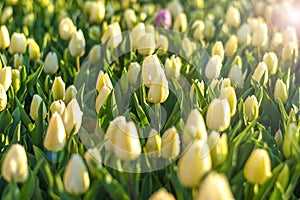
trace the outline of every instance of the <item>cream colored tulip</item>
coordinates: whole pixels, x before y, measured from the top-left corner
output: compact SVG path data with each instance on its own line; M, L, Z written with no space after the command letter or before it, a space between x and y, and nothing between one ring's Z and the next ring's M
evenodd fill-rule
M0 84L2 84L4 88L5 91L9 91L8 90L12 83L12 71L11 67L5 67L1 69L0 72Z
M284 105L288 99L287 87L285 83L281 80L283 79L277 79L277 80L275 84L274 95L274 99L278 104L279 98Z
M41 97L37 94L35 94L32 99L30 109L30 115L33 120L37 120L39 116L39 108L42 103L43 115L43 119L45 119L47 112L46 106L45 105Z
M67 107L64 112L63 116L63 120L66 132L67 135L70 136L70 134L77 134L80 128L82 123L82 119L83 113L80 108L80 107L76 98L74 98L68 103Z
M292 61L293 57L295 56L295 57L297 56L296 53L297 50L296 49L297 45L295 43L291 42L290 42L284 46L282 50L281 56L284 61Z
M233 85L236 84L237 88L243 88L244 82L243 76L241 68L237 65L233 65L230 70L228 77L229 77L231 82Z
M15 33L17 32L13 33L10 44L9 49L9 53L12 54L24 54L26 51L26 38L24 34L22 33Z
M36 41L33 39L31 38L27 40L27 44L29 48L29 52L30 60L35 60L40 58L41 56L40 48Z
M208 139L208 144L211 151L210 152L212 160L213 166L218 166L223 163L226 159L228 154L228 148L227 135L228 134L224 133L220 136L221 135L217 132L213 131L209 134Z
M92 4L90 12L90 19L89 17L90 22L99 24L104 18L105 16L105 7L104 2L98 1L100 2L92 2Z
M153 128L150 132L146 143L146 147L147 155L152 158L157 158L161 156L161 150L162 140L158 132L154 129Z
M189 38L185 37L184 37L182 41L182 47L184 54L185 52L186 58L190 58L188 57L192 56L193 52L195 51L197 47L195 42L191 41Z
M5 90L2 84L0 84L0 111L4 110L6 108L7 104L7 95Z
M236 112L237 103L237 99L235 91L233 87L229 86L230 87L226 87L221 90L220 100L221 99L226 99L228 102L230 106L230 116L233 116Z
M115 138L120 128L124 126L125 123L126 125L126 118L123 116L118 116L110 123L107 129L105 136L105 140L107 140L105 144L105 149L112 152L114 148L115 142Z
M137 18L134 10L132 9L126 9L124 14L125 22L128 28L130 29L134 26L132 25L135 24L137 20Z
M150 102L155 104L162 103L168 98L169 94L168 82L164 74L161 74L154 78L153 84L152 82L151 84L148 93L148 99Z
M181 62L180 58L174 55L172 55L171 58L167 58L165 64L165 73L167 78L171 80L173 78L178 79L180 75L181 63Z
M232 55L237 51L238 45L238 39L235 35L231 35L229 39L227 41L225 45L225 55L228 57L234 56Z
M98 74L96 85L96 89L99 93L100 91L104 86L108 87L108 89L112 90L113 88L112 82L111 81L107 73L104 73L101 69Z
M133 49L137 49L139 46L140 39L146 34L145 25L144 23L140 23L136 25L130 33L130 36L132 44Z
M76 31L76 27L74 25L72 21L69 17L66 17L62 19L61 18L58 29L59 35L63 40L69 40L72 36L75 31Z
M259 84L261 81L264 86L268 81L268 69L267 65L263 62L259 62L253 74L253 77ZM263 78L263 81L260 80Z
M265 53L263 57L263 62L267 65L268 69L268 74L272 75L276 73L277 71L278 63L278 59L275 53L273 52L268 52L270 53Z
M245 23L243 23L238 30L237 35L238 39L238 43L241 44L250 44L251 40L251 34L249 25Z
M212 39L214 37L216 28L214 25L214 23L210 20L206 20L205 23L205 28L204 33L206 38L208 39Z
M206 117L206 121L207 127L213 130L218 131L222 131L226 130L229 126L231 117L230 116L230 106L227 100L225 99L214 99L210 104L207 111Z
M268 27L266 23L259 23L255 30L254 31L252 37L252 44L255 46L265 46L267 44L268 36Z
M139 54L143 55L144 56L150 55L154 53L156 46L154 38L154 35L150 33L146 33L145 35L141 37L139 42L138 49Z
M1 25L0 30L0 48L3 49L7 49L5 48L9 47L10 43L10 38L8 30L6 26L5 25Z
M271 46L273 49L277 49L282 45L283 41L283 37L281 33L280 32L277 32L273 33L273 35L271 41Z
M211 80L219 77L221 70L222 66L222 62L220 57L221 56L215 55L211 57L208 62L205 69L205 75L211 82Z
M243 105L244 113L246 121L250 122L258 118L259 111L259 107L257 99L254 95L248 97L247 98L244 103Z
M168 38L167 37L163 35L159 35L159 38L156 44L156 48L158 49L157 54L160 56L162 56L166 54L168 50L169 44Z
M239 8L233 7L235 6L230 6L227 10L225 18L226 19L226 23L228 26L237 27L240 23L241 19L240 18L240 13L238 9Z
M55 77L54 82L52 86L52 89L51 89L54 101L55 100L64 100L65 96L65 84L61 77L59 76L60 77Z
M164 188L160 188L160 189L152 194L149 198L149 200L175 200L175 197L165 189Z
M188 26L187 17L185 13L180 13L175 19L173 26L173 30L179 32L185 33L187 29Z
M128 79L129 83L135 86L140 83L139 82L138 80L141 69L140 64L136 62L132 62L129 66L128 71Z
M52 114L56 112L61 116L63 116L63 114L66 108L66 106L64 102L65 101L59 100L55 101L53 101L50 106L50 110Z
M76 98L77 92L77 90L75 86L74 85L70 85L66 90L65 95L65 100L64 100L67 105L72 99Z
M19 90L21 86L21 82L20 71L17 69L12 69L12 85L15 92L19 91Z
M111 92L110 88L108 88L105 84L100 90L96 99L95 104L95 109L97 113L99 113L101 108L103 104L104 103Z
M173 159L177 157L179 155L180 151L180 140L179 135L175 127L171 127L165 131L162 137L162 146L161 150L162 154L162 157L166 159Z
M54 74L58 71L59 65L57 56L55 52L49 52L46 56L44 63L44 72L47 74Z
M171 13L171 14L173 17L177 16L183 11L183 7L179 1L177 0L173 0L172 2L168 3L167 8Z
M221 41L217 41L212 48L212 56L216 55L220 56L221 61L225 60L224 59L224 53L225 53L223 45Z
M195 20L195 21L192 26L193 34L193 39L197 41L202 41L204 37L205 23L201 20Z
M82 30L80 29L79 31L75 31L72 36L68 46L70 53L73 57L79 57L83 56L85 52L85 48L86 44L84 36Z
M117 48L122 41L122 35L120 29L119 24L115 23L111 24L110 24L102 36L101 40L102 44L106 43L107 41L107 46L110 50L111 49Z
M159 60L156 54L148 56L144 59L144 60L142 64L142 83L146 85L146 87L150 87L151 85L151 84L155 83L154 79L158 77L160 75L165 75Z

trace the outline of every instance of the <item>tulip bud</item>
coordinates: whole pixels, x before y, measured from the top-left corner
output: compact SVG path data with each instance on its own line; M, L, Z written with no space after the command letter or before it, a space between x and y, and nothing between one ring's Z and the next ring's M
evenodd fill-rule
M291 42L287 44L283 47L281 56L284 61L290 61L292 60L294 55L296 56L296 45L292 42Z
M174 54L170 59L168 58L166 59L165 66L165 70L166 76L168 79L172 79L173 78L178 79L180 75L181 62L180 58L175 56Z
M231 69L228 76L229 77L231 82L233 83L231 84L237 84L237 88L243 88L244 80L243 81L243 76L241 68L237 65L233 65Z
M132 9L129 9L125 10L124 16L127 28L131 29L133 26L133 24L135 24L137 20L137 18L134 10Z
M160 136L155 129L152 129L149 134L149 136L146 143L146 150L149 156L149 157L153 158L157 158L161 156L161 150L162 140Z
M102 165L101 160L100 150L96 148L91 148L87 150L84 155L84 158L91 173L94 175L97 173L97 168L98 170L101 166Z
M202 141L196 141L193 143L191 145L178 161L178 171L177 173L179 180L183 186L188 187L194 187L198 185L199 183L201 178L211 169L212 165L212 163L209 151L210 151L206 141L200 140Z
M174 196L170 193L168 193L166 189L162 188L159 189L159 190L152 194L149 198L149 200L175 200Z
M225 60L224 59L224 49L223 45L221 41L217 41L212 48L212 56L216 55L220 56L221 61Z
M28 168L27 157L26 152L24 147L19 144L12 144L11 146L4 156L4 157L1 168L1 172L2 176L6 181L10 182L14 181L18 183L24 183L28 178Z
M21 85L20 76L20 71L16 69L13 69L12 72L12 85L14 89L15 93L16 92L20 89Z
M96 89L99 93L101 89L105 86L110 90L114 89L113 88L113 86L109 77L107 73L102 73L104 72L100 70L98 76L96 84Z
M95 102L95 109L98 114L103 104L104 103L111 92L111 91L105 84L100 90Z
M268 81L268 70L267 66L264 62L260 62L257 66L253 74L253 78L259 83L262 83L264 86ZM261 82L262 77L263 79Z
M83 56L85 52L85 45L86 45L84 36L81 29L79 31L75 31L73 34L68 46L70 53L73 57Z
M175 127L171 127L165 131L162 137L162 146L161 150L162 154L162 157L166 159L173 159L179 155L180 151L180 140L179 135Z
M239 28L237 33L238 41L239 44L249 44L251 41L250 28L248 24L244 23L243 23L240 28Z
M191 56L192 55L194 50L196 50L196 43L192 41L186 37L184 37L184 39L182 41L182 48L187 58Z
M245 121L250 122L256 119L257 119L259 112L259 107L258 102L256 96L252 95L252 96L247 97L243 105Z
M274 138L276 143L278 147L281 147L283 139L283 137L282 133L280 129L278 129L278 131L276 133Z
M9 48L9 53L12 54L24 54L26 51L26 38L24 34L22 33L13 33L11 41Z
M120 29L119 24L115 23L111 24L110 24L104 33L101 39L101 41L103 44L107 42L107 47L111 49L117 48L122 41L122 37Z
M281 171L277 178L276 183L277 184L281 186L279 187L283 189L284 192L289 183L290 173L290 172L289 168L287 164L284 164L284 166Z
M105 7L103 2L92 2L92 4L90 12L90 19L89 17L90 22L99 24L104 18L105 16Z
M76 31L76 27L74 25L72 21L69 17L64 17L66 18L61 19L59 24L59 28L58 29L60 37L64 40L69 40L72 36L75 31Z
M284 105L288 99L288 96L286 84L281 80L283 79L277 79L276 84L275 82L274 97L275 100L278 104L278 100L279 98Z
M185 33L187 29L188 24L187 23L187 18L185 13L180 13L175 19L175 21L173 25L173 30L179 32Z
M83 160L79 154L73 154L67 164L65 170L63 177L63 183L66 191L71 194L74 195L79 195L84 193L89 189L90 183L89 175L85 164Z
M75 86L74 85L70 85L67 89L66 91L65 98L65 103L67 104L74 98L76 98L77 92L77 90Z
M11 18L13 14L13 10L12 6L6 6L2 11L1 16L2 14L1 19L1 24L6 24L9 18Z
M230 106L227 100L225 99L214 99L210 104L207 111L206 117L206 121L207 127L213 130L218 131L222 131L226 130L229 126L231 117L230 116Z
M156 44L156 48L158 49L157 54L160 56L165 55L168 50L169 44L168 39L167 37L163 35L159 35L159 38Z
M290 157L292 155L298 155L298 153L294 146L298 144L299 147L300 142L300 138L299 127L298 127L293 123L291 123L287 126L286 131L284 135L284 138L282 146L283 154L286 158Z
M208 175L203 181L200 186L197 193L195 200L205 200L209 199L220 200L225 200L234 199L227 177L223 174L218 174L214 172L212 172L208 174Z
M136 62L132 62L129 67L128 70L128 80L130 84L134 85L134 86L138 84L138 79L141 69L140 65Z
M12 72L11 67L5 67L1 69L0 72L0 84L2 84L4 88L4 89L6 92L9 88L12 82Z
M226 18L226 24L229 26L233 27L237 27L240 23L241 19L240 21L240 13L238 9L236 7L230 6L227 10L225 18Z
M155 104L162 103L168 98L169 93L168 82L164 74L161 74L154 78L153 84L152 82L151 84L148 93L148 99L150 102Z
M221 56L215 55L211 57L208 62L205 69L205 75L211 82L211 80L219 77L221 70L222 66L222 62L220 57Z
M52 114L56 112L61 116L63 116L63 114L66 108L66 106L64 102L65 101L59 100L55 101L53 101L50 106L50 110Z
M3 49L7 49L5 48L9 47L10 43L10 38L8 30L6 26L5 25L1 25L0 30L0 48Z
M172 22L172 18L171 13L166 9L162 9L164 10L160 10L157 14L155 18L155 22L154 23L156 27L166 28L167 29L171 27Z
M54 83L53 83L52 87L51 91L52 89L53 99L56 100L60 100L58 99L64 100L65 96L65 84L63 80L62 80L60 76L59 77L55 77Z
M230 106L230 116L233 116L235 113L236 112L237 100L235 91L233 87L229 86L230 87L226 87L221 90L220 100L221 99L226 99L228 102Z
M144 59L144 60L142 64L142 82L147 86L145 87L150 87L151 84L155 83L154 80L156 78L160 75L164 75L164 72L161 65L159 60L156 54L148 56Z
M49 52L46 57L44 63L44 72L47 74L55 74L57 71L59 67L58 60L57 56L55 52Z
M62 119L60 115L56 112L55 111L52 115L50 120L48 126L44 140L44 146L47 150L55 152L61 151L65 147L66 139L66 133Z
M42 102L43 110L43 119L45 119L47 112L47 111L46 107L41 97L37 94L36 93L33 97L33 98L31 102L30 111L30 115L33 120L37 120L39 115L38 116L39 112L39 108Z
M183 132L183 140L185 144L187 144L195 140L201 140L206 141L207 139L207 133L205 123L203 118L201 114L198 109L193 109L189 114L187 118Z
M149 33L146 33L145 35L141 37L139 43L138 47L138 51L140 54L145 56L153 54L153 53L155 50L156 46L154 38L154 35Z
M194 40L198 41L202 41L204 37L205 24L204 23L202 20L195 20L195 21L192 26L192 28L193 32L194 30L193 35Z
M283 37L281 33L277 32L275 32L272 37L271 42L271 47L274 49L276 49L280 47L280 46L283 42Z
M0 82L0 111L4 110L6 108L7 102L7 95L5 90L2 84Z
M236 36L235 35L231 35L227 42L226 41L225 48L225 55L228 57L234 56L232 55L237 51L238 45L238 40Z
M216 28L215 27L212 21L210 20L206 20L205 23L205 28L204 33L206 38L208 39L212 39L214 37Z
M27 40L27 43L29 47L29 52L30 60L35 60L39 58L40 58L41 55L40 51L40 47L38 45L35 40L30 38L30 39Z
M256 28L253 33L252 38L252 44L255 46L265 46L267 42L268 38L268 28L266 23L260 23Z
M169 3L168 2L167 9L172 13L170 14L174 17L177 16L181 13L183 12L183 8L180 2L176 0L173 1Z
M275 53L273 52L268 52L270 53L265 53L265 55L263 57L263 62L267 65L268 69L268 73L271 75L275 74L277 70L278 64L278 59Z
M133 49L137 49L140 45L139 43L141 38L146 34L145 25L144 23L140 23L136 25L131 32L130 35Z
M227 134L223 133L221 137L220 138L220 134L217 132L213 131L209 134L208 139L208 143L209 147L211 150L210 152L212 159L213 166L218 166L223 163L226 159L228 154L228 147L227 138Z
M244 175L247 181L254 184L262 184L268 179L272 176L271 167L271 162L270 157L268 153L265 149L254 149L245 164L244 169L243 168Z
M81 110L76 98L73 98L69 103L63 114L63 120L66 132L66 133L69 137L71 134L77 134L81 126L83 113Z

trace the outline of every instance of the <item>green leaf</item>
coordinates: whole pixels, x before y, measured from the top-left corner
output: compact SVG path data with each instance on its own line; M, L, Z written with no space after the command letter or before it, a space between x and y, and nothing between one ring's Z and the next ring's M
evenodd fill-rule
M33 144L37 146L38 147L42 148L43 146L43 135L45 131L44 129L43 122L43 103L40 103L38 110L38 118L35 122L35 128L32 133L32 138Z
M21 116L21 119L23 123L26 127L26 128L30 128L29 127L31 123L31 121L29 117L23 107L20 103L18 99L19 98L15 98L18 109L19 108Z
M20 199L31 199L33 195L35 188L35 177L34 173L30 170L28 179L24 184L22 187L21 193L20 195Z
M28 88L32 88L37 82L39 77L41 74L43 70L43 65L41 65L36 71L36 72L28 76L27 81L26 80L27 86Z
M9 109L6 109L2 111L0 115L0 125L1 123L0 129L0 133L4 133L4 132L7 128L9 125L13 123L13 119L9 111L7 110Z

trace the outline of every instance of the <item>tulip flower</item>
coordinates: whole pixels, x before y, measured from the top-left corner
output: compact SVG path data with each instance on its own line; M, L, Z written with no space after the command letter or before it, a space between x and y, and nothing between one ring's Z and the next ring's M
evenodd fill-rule
M65 100L64 100L67 105L73 98L76 98L77 92L77 90L75 86L74 85L70 85L66 90L65 95Z
M177 173L179 180L183 186L188 187L193 187L197 186L200 182L200 179L211 169L212 165L211 156L210 158L209 148L206 142L207 141L202 140L200 141L196 141L189 146L187 150L178 161L178 171Z
M281 33L279 32L275 32L275 34L274 32L270 43L272 48L274 49L278 49L283 42L283 37Z
M28 174L29 174L27 158L26 152L24 147L19 144L12 144L9 149L4 156L1 167L1 172L2 176L6 181L11 182L16 181L14 182L20 183L24 183L28 178Z
M126 24L126 25L130 30L133 26L133 24L135 24L137 20L137 18L134 10L132 9L128 9L126 10L125 11L124 16Z
M214 25L214 23L210 20L206 20L205 23L205 28L204 33L206 38L208 39L212 39L214 37L216 28Z
M246 121L250 122L256 119L257 119L259 112L259 107L257 99L254 95L248 97L247 98L244 103L243 105L244 113L244 114Z
M107 29L102 36L101 41L103 44L107 42L107 47L111 49L113 49L119 46L119 45L122 41L122 37L119 25L118 23L112 23L114 24L110 24Z
M168 193L166 189L162 188L159 189L159 190L152 194L149 198L149 200L175 200L175 197L170 193Z
M60 115L56 112L55 111L52 115L50 120L48 126L44 140L44 146L47 150L55 152L61 151L65 147L66 139L66 133L62 119Z
M101 167L101 160L100 150L96 148L91 148L87 150L84 155L84 158L91 173L94 175L97 173L97 169Z
M29 48L29 52L30 60L35 60L41 57L40 48L38 44L37 44L35 40L30 38L30 39L27 40L27 43Z
M140 54L145 56L153 54L153 53L155 50L156 46L154 38L154 35L149 33L146 33L145 35L141 37L139 43L138 47L138 51Z
M59 100L55 101L53 101L50 106L50 110L52 114L56 112L61 116L63 116L63 114L66 108L66 106L64 102L65 101Z
M253 77L258 83L262 82L263 86L264 85L268 82L268 69L267 65L263 62L259 62L253 74ZM262 77L264 79L261 81Z
M238 40L236 36L235 35L231 35L227 42L226 41L225 48L225 55L228 57L234 56L233 55L237 50L238 44Z
M155 104L162 103L168 98L169 94L168 82L164 74L160 74L154 79L153 83L151 83L148 93L148 99L150 102Z
M274 138L276 143L278 147L281 147L283 141L283 137L282 133L280 129L278 129L278 130L275 134Z
M178 133L175 127L171 127L165 131L162 137L162 146L161 150L162 154L162 157L166 159L173 159L179 155L180 151L180 141Z
M167 37L163 35L159 35L159 38L157 42L156 43L156 48L158 49L157 54L160 56L165 55L167 53L169 45L169 42Z
M225 18L226 18L226 23L228 26L237 27L240 23L241 19L240 21L240 14L239 10L235 7L234 6L230 6L227 10Z
M105 16L105 6L103 2L99 1L100 2L92 2L90 13L90 19L89 17L90 22L99 24L104 18Z
M85 48L86 44L84 36L82 30L80 29L79 31L75 31L73 34L69 43L68 50L69 48L70 54L74 57L79 57L83 56L85 52Z
M221 56L215 55L211 57L208 62L205 69L205 75L211 82L211 80L219 77L221 70L222 66L222 62L220 57Z
M296 44L292 42L290 42L283 47L281 56L284 61L291 61L293 58L294 55L296 58Z
M83 160L79 154L73 154L67 164L65 170L63 177L63 183L66 191L71 194L74 195L79 195L84 193L89 189L90 183L89 175L85 164Z
M275 53L273 52L268 52L270 53L265 53L265 55L263 57L263 61L267 66L268 70L268 74L272 75L276 73L278 65L278 59Z
M183 7L179 1L177 0L173 0L172 2L168 3L167 8L171 13L172 16L174 17L179 15L179 14L183 12Z
M237 65L233 65L230 70L228 77L229 77L232 84L236 84L237 88L243 88L244 82L243 76L241 68Z
M300 136L299 127L294 123L289 123L285 131L284 138L282 146L283 155L287 158L291 156L292 155L298 155L297 149L293 146L298 145L299 147L300 143Z
M74 25L72 21L69 17L64 17L66 18L61 19L59 24L58 33L59 31L59 36L64 40L69 40L72 36L75 31L76 31L76 27Z
M268 153L265 149L254 149L245 164L243 171L245 177L248 182L255 184L262 184L268 179L272 176L271 167L271 162L270 157Z
M54 82L52 86L52 89L51 90L53 95L53 99L56 100L60 100L58 99L64 100L65 96L65 84L61 77L55 77Z
M188 24L187 23L187 19L186 14L182 13L180 13L175 19L173 26L173 30L179 32L185 33L187 29Z
M9 49L9 53L12 54L24 54L26 51L26 38L24 34L22 33L13 33L10 44Z
M5 48L9 47L10 43L10 38L8 30L6 26L5 25L1 25L0 30L0 48L3 49L7 49Z
M20 89L21 85L20 75L20 71L17 69L12 69L12 85L15 92L16 92Z
M195 42L192 41L186 37L184 37L182 41L182 48L186 56L186 58L188 58L192 55L194 50L196 50L196 46L197 47Z
M140 65L136 62L132 62L129 66L128 71L128 79L129 83L135 86L136 85L139 83L138 79L141 69Z
M144 59L144 60L142 64L142 82L147 86L145 87L150 87L151 85L151 84L155 83L154 79L158 77L160 75L164 76L165 75L159 60L156 54L148 56Z
M156 130L154 129L152 129L149 134L146 144L146 150L149 157L156 158L160 157L161 153L161 148L162 140L160 136Z
M3 87L6 92L9 88L12 82L12 71L11 67L5 67L1 69L0 72L0 85L1 83Z
M44 63L44 72L47 74L55 74L58 70L59 67L58 60L57 56L55 52L49 52L46 56Z
M130 33L130 36L132 44L133 49L137 49L139 46L140 39L146 34L145 25L144 23L140 23L136 25Z
M108 88L105 84L100 90L96 99L95 105L95 109L98 114L103 104L104 103L111 92L110 88Z
M221 90L220 100L221 99L226 99L228 102L230 106L230 116L233 116L235 114L237 105L237 99L235 91L233 87L229 86L230 87L226 87Z
M195 21L192 26L192 30L194 30L193 35L194 40L198 41L202 41L204 37L205 23L201 20L195 20Z
M168 9L164 9L162 10L161 10L156 14L155 21L154 23L156 27L166 28L167 29L171 27L172 22L172 18L171 14Z
M5 90L2 84L0 82L0 111L4 110L6 108L7 104L7 95Z
M96 85L96 89L99 93L100 91L104 86L108 87L108 89L112 90L113 88L112 82L111 81L107 73L104 73L101 69L98 74Z
M180 75L181 62L180 58L175 56L174 54L173 56L170 57L172 58L167 58L165 64L165 70L166 76L168 79L172 79L173 78L178 79Z
M105 138L107 141L105 144L105 149L108 151L113 151L115 142L115 138L117 134L117 131L126 124L126 118L123 116L118 116L110 123L107 129L105 136Z
M276 84L275 82L274 97L275 101L278 102L279 98L284 105L288 99L287 87L285 83L281 80L283 79L277 79Z
M265 46L267 42L268 36L268 28L267 24L263 23L259 23L255 30L254 31L252 37L252 44L255 46Z
M81 126L83 113L81 110L77 100L75 99L77 98L73 98L68 104L63 114L63 120L66 132L67 135L70 136L70 134L77 134Z
M220 137L220 134L217 132L213 131L209 134L208 139L208 143L209 147L211 150L210 152L212 159L213 166L218 166L223 163L226 159L228 154L228 147L227 138L227 134L223 133Z
M47 113L46 107L41 97L37 94L35 94L32 99L30 109L30 115L33 120L37 120L39 115L39 108L42 103L43 109L42 107L43 111L43 120L46 116L46 112Z
M221 41L217 41L212 48L212 56L217 55L220 57L221 61L225 60L224 59L224 49L223 45Z
M249 44L251 41L251 34L249 25L247 23L243 23L238 30L237 35L238 39L238 43L241 44Z

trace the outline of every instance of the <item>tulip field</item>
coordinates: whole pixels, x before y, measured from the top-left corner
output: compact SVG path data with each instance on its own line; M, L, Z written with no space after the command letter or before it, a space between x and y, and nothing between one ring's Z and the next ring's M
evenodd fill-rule
M176 200L219 200L240 199L253 200L271 199L300 200L300 61L299 54L300 18L300 3L295 0L184 0L159 1L119 0L90 0L1 0L0 6L0 197L5 200L50 199Z

